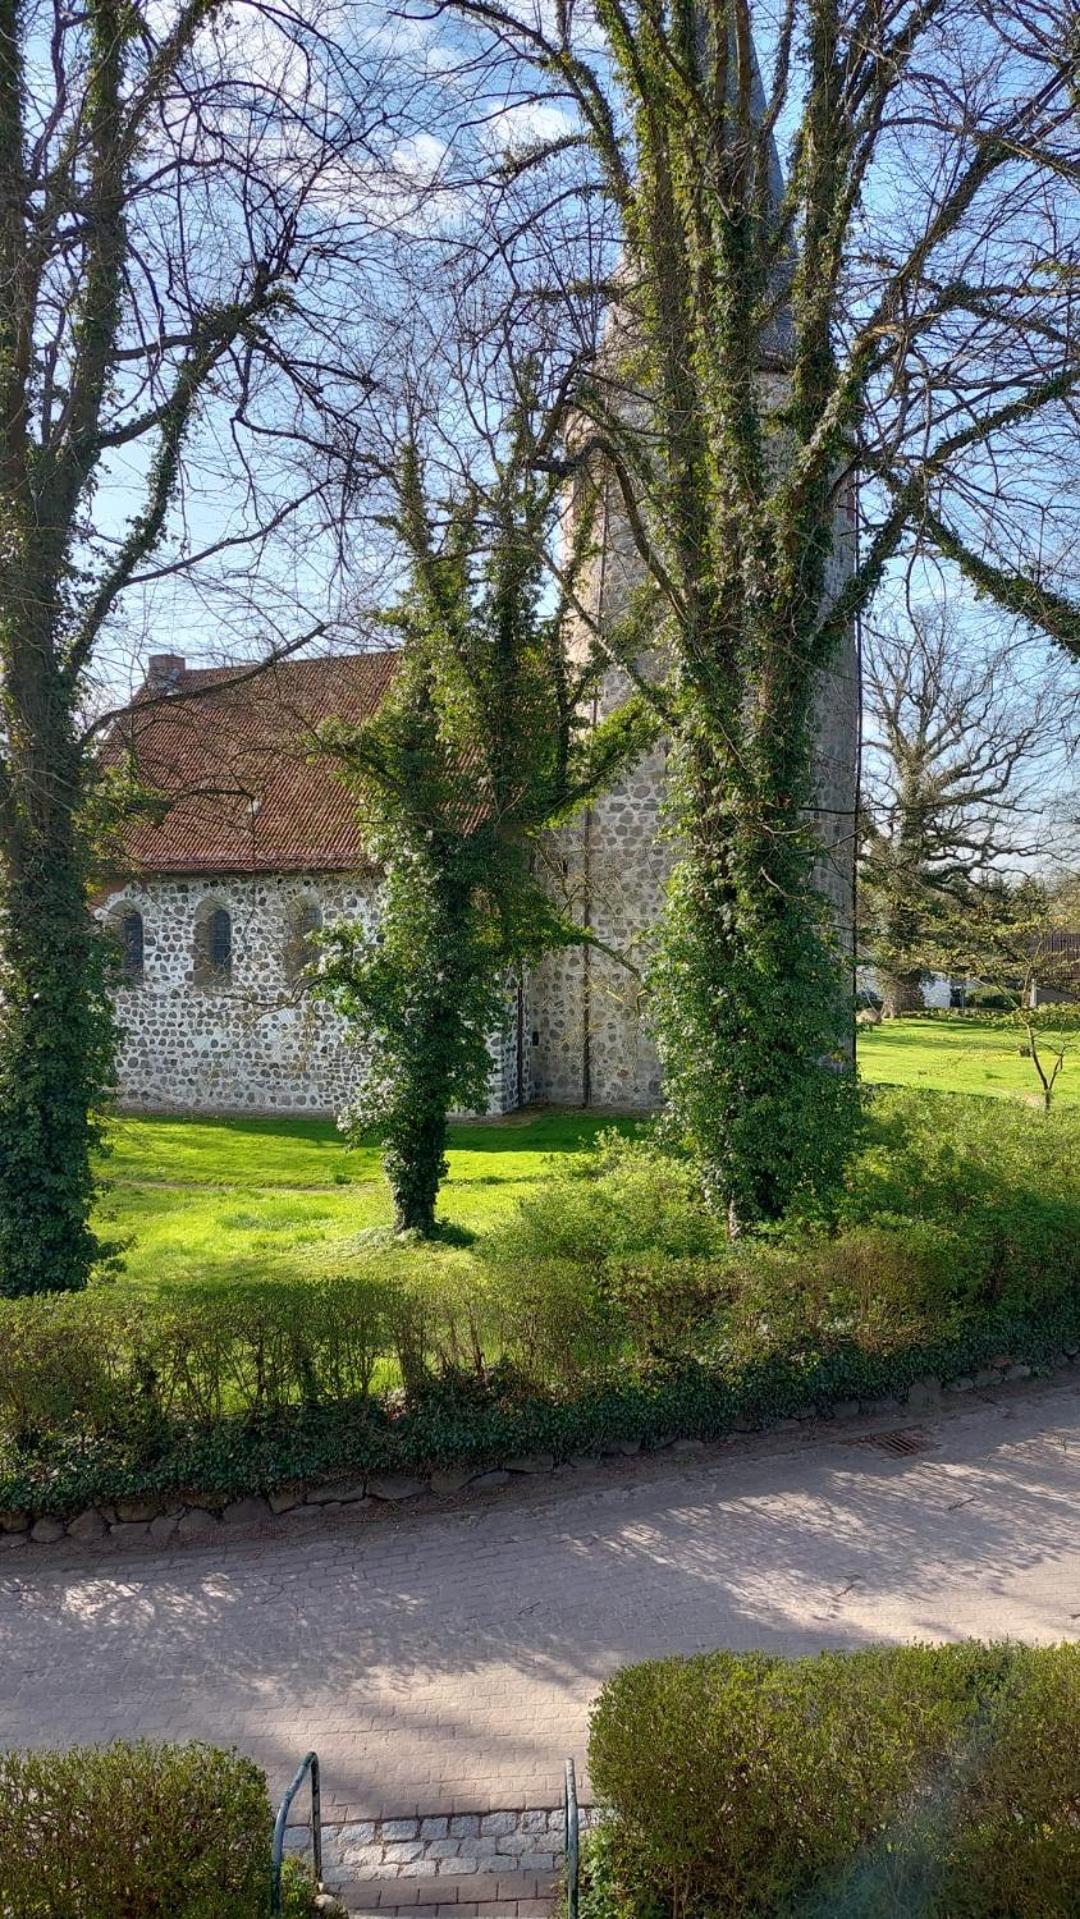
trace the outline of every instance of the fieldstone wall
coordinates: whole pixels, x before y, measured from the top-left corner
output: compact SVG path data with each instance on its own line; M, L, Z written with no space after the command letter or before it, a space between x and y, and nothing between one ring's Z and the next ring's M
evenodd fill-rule
M565 949L547 957L538 969L534 985L538 1044L533 1048L535 1097L561 1104L640 1109L656 1107L662 1094L660 1066L644 1015L641 974L648 960L663 901L671 852L659 835L666 753L658 747L558 839L555 863L573 915L627 963L590 947Z
M291 875L148 877L111 891L97 906L98 918L118 927L125 913L135 909L143 916L143 979L118 989L116 1001L122 1035L118 1065L120 1106L125 1110L230 1114L287 1112L334 1118L351 1102L363 1061L338 1015L305 992L290 975L304 910L317 906L325 926L344 919L370 926L377 916L377 882L370 877L311 873ZM489 1111L503 1112L519 1105L516 1005L510 1003L505 1030L493 1039ZM197 926L217 906L230 914L232 943L231 978L199 984Z
M532 1478L563 1475L598 1465L603 1459L632 1459L642 1453L669 1452L678 1459L728 1449L734 1437L757 1433L813 1432L828 1422L874 1421L874 1429L850 1435L849 1444L884 1442L882 1450L904 1454L911 1429L895 1433L897 1419L936 1413L944 1395L964 1395L1073 1371L1080 1363L1080 1349L1070 1343L1050 1358L1031 1365L1010 1352L999 1353L970 1375L929 1375L912 1383L904 1395L808 1404L793 1413L733 1419L728 1436L707 1441L691 1436L660 1438L646 1448L638 1438L610 1439L594 1451L558 1461L552 1453L507 1457L502 1464L480 1469L451 1468L415 1473L353 1473L338 1479L283 1484L268 1493L203 1504L182 1502L170 1494L131 1495L72 1513L0 1508L0 1555L74 1539L82 1546L160 1546L221 1536L223 1530L255 1530L280 1519L300 1524L347 1511L375 1519L387 1509L419 1501L499 1493Z
M553 881L573 915L620 958L586 947L550 955L538 969L534 985L538 1042L533 1051L534 1097L559 1103L648 1110L660 1104L662 1071L645 1015L641 983L659 921L674 848L664 837L665 749L661 744L581 818L552 842ZM853 631L821 681L817 705L816 827L822 846L816 881L833 908L841 946L854 965L855 826L859 692L856 640ZM602 568L593 588L608 618L616 618L641 575L641 564L621 511L611 513ZM853 530L847 514L838 517L831 586L837 592L853 562ZM626 694L626 676L611 672L598 710L609 709Z

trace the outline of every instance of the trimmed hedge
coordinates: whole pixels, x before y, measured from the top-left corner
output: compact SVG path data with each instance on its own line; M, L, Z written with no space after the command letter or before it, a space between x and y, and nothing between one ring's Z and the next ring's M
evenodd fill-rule
M921 1378L955 1379L1005 1357L1048 1371L1066 1350L1080 1350L1080 1307L1030 1321L989 1313L965 1331L936 1340L925 1335L864 1350L855 1339L838 1335L760 1357L640 1370L627 1365L606 1382L588 1383L578 1393L541 1392L496 1371L486 1383L450 1377L433 1381L408 1406L370 1399L286 1408L268 1417L223 1417L206 1425L154 1425L143 1435L60 1433L44 1438L31 1450L0 1452L0 1511L66 1515L125 1497L177 1495L201 1506L350 1473L409 1473L435 1468L483 1469L520 1454L550 1453L560 1460L622 1440L654 1446L680 1436L716 1441L733 1431L844 1402L901 1396Z
M81 1294L44 1295L0 1306L0 1432L17 1445L36 1444L49 1434L77 1430L86 1436L137 1434L183 1421L206 1425L231 1415L261 1417L291 1405L363 1400L369 1395L378 1358L394 1350L401 1291L375 1278L346 1278L287 1284L193 1287L165 1296L143 1296L110 1284Z
M689 1167L645 1142L607 1142L586 1172L547 1180L461 1272L434 1271L422 1250L374 1254L368 1274L306 1282L197 1287L150 1298L107 1284L78 1295L0 1302L0 1511L61 1516L130 1496L212 1505L300 1481L454 1468L478 1472L524 1453L572 1454L617 1442L721 1437L733 1429L846 1402L903 1396L918 1379L969 1376L1004 1359L1042 1370L1080 1347L1080 1113L1043 1117L987 1100L903 1093L875 1097L837 1219L794 1222L780 1235L730 1244L701 1205Z
M630 1667L604 1686L592 1716L588 1763L594 1787L608 1817L591 1849L590 1919L699 1919L718 1914L765 1919L798 1913L801 1919L876 1919L883 1913L943 1919L1065 1919L1080 1908L1080 1647L1027 1648L973 1642L945 1647L913 1646L791 1660L721 1652Z
M265 1777L252 1760L201 1744L118 1743L102 1748L0 1755L0 1914L5 1919L188 1919L264 1919L268 1913L272 1818Z

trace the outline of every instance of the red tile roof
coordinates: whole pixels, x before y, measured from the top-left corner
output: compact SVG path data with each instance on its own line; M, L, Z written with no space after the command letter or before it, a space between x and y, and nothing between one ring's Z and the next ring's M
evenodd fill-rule
M330 717L354 723L376 711L393 677L398 655L381 652L283 662L254 675L240 667L188 668L179 661L168 678L168 698L160 698L160 684L149 683L113 728L104 753L114 765L130 750L141 781L172 799L159 822L139 818L125 830L124 859L131 870L164 873L359 870L369 866L354 800L329 762L310 758L311 730Z

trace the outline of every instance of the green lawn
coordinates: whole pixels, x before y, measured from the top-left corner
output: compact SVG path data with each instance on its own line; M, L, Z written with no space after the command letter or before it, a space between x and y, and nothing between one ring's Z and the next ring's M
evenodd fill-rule
M332 1123L296 1119L177 1120L124 1118L113 1122L106 1172L111 1185L99 1220L104 1235L124 1241L125 1278L138 1286L166 1288L196 1280L269 1279L354 1270L372 1256L371 1231L389 1224L390 1206L375 1147L347 1150ZM550 1113L499 1122L459 1124L451 1129L450 1178L444 1187L440 1212L459 1237L432 1250L431 1260L451 1267L468 1259L469 1236L483 1231L544 1177L554 1158L582 1150L611 1120L578 1113ZM985 1021L948 1022L912 1019L862 1031L859 1044L860 1072L865 1081L1015 1097L1036 1095L1033 1065L1017 1056L1017 1038ZM1061 1101L1080 1103L1080 1054L1064 1068Z
M124 1242L124 1277L141 1287L171 1287L195 1280L280 1278L353 1270L371 1255L370 1230L389 1224L391 1210L376 1147L347 1150L332 1123L297 1119L182 1120L169 1118L117 1119L112 1123L105 1172L110 1185L98 1220L103 1236ZM444 1188L439 1213L461 1239L433 1250L431 1258L452 1264L467 1257L468 1237L485 1229L545 1175L554 1158L581 1150L612 1122L603 1116L553 1113L492 1123L468 1122L450 1128L450 1177Z
M858 1049L860 1077L866 1082L1005 1097L1040 1099L1039 1084L1033 1062L1018 1055L1022 1034L984 1020L969 1018L953 1021L915 1018L891 1021L860 1030ZM1063 1103L1080 1104L1080 1046L1075 1036L1054 1096Z

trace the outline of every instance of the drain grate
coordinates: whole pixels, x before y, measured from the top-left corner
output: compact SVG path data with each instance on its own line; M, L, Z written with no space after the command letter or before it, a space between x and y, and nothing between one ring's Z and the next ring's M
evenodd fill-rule
M853 1437L848 1443L855 1445L869 1447L892 1456L912 1456L930 1449L932 1441L924 1429L913 1427Z

